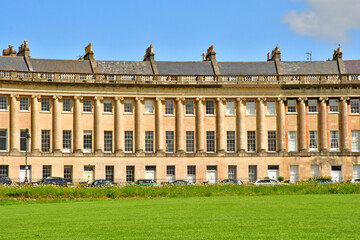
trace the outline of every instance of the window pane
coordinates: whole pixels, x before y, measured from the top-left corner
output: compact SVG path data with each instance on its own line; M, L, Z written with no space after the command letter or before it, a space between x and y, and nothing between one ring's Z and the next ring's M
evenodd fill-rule
M50 152L50 130L42 130L41 134L42 148L42 152Z
M185 114L188 115L194 115L194 101L190 100L186 100L185 104L186 106L186 110Z
M0 129L0 151L7 151L7 129Z
M112 140L113 136L112 131L104 131L104 152L110 152L114 151L112 150L113 138Z
M315 99L310 99L308 102L308 112L312 113L316 113L317 111L317 100Z
M63 112L71 112L71 99L63 99Z
M289 151L297 151L297 132L295 131L289 131L288 134L288 145Z
M235 115L235 102L233 101L226 101L226 115Z
M41 111L44 112L49 112L50 110L50 99L48 98L42 98L41 101Z
M133 131L125 131L125 152L133 152Z
M5 97L1 96L0 99L0 110L7 110L7 97Z
M235 152L235 131L227 131L227 152Z
M255 101L253 100L250 100L246 101L246 115L255 115Z
M84 99L83 102L83 112L92 112L92 100L88 99Z
M152 114L153 112L153 101L151 100L146 100L144 101L145 107L145 113L148 114Z
M43 178L51 177L52 173L51 175L51 166L43 166Z
M72 166L64 166L64 178L67 182L68 183L72 183Z
M106 172L106 180L113 182L114 182L114 166L106 166L105 170Z
M172 182L175 180L175 166L167 166L167 182L171 183Z
M274 152L275 150L276 152L276 132L274 131L268 131L268 151Z
M187 166L187 180L192 183L196 183L196 166Z
M20 100L20 111L28 111L29 109L29 98L25 97L21 97Z
M248 131L247 134L247 148L249 152L254 152L256 151L255 132L256 131Z
M231 179L237 179L237 166L228 166L228 178Z
M174 132L172 131L167 131L165 132L166 138L166 152L170 153L174 152Z
M206 103L206 115L214 115L214 101L207 100Z
M207 152L215 152L215 132L213 131L207 131L206 134L206 140Z
M275 100L268 100L267 103L267 115L275 115L276 113L276 109Z
M338 99L330 99L329 102L329 112L338 112Z
M104 100L104 113L112 113L112 100L106 99L108 100Z
M360 131L358 130L355 130L351 131L351 143L352 151L359 151L360 149Z
M359 114L359 100L357 99L351 99L350 102L350 109L352 114Z
M21 131L20 129L20 151L26 151L26 129L22 129Z
M84 149L83 148L84 153L91 153L92 151L92 131L84 131L83 142L83 147Z
M133 111L133 104L132 100L125 100L124 103L124 113L132 113Z
M318 142L317 135L317 131L310 131L309 134L309 147L310 151L313 150L313 151L318 149Z
M288 111L286 112L291 113L296 113L296 100L292 99L294 100L287 100Z
M173 115L174 113L174 108L173 101L171 100L165 100L165 115Z
M146 131L145 134L145 152L153 152L153 131Z
M338 131L330 131L330 150L334 150L335 151L339 150L338 135Z
M71 131L69 130L63 130L63 152L66 153L70 153L71 151Z
M126 182L130 183L134 182L135 179L134 172L135 167L133 166L126 166Z
M194 138L195 140L194 135L194 131L186 131L186 152L190 153L194 152L195 148L194 150Z

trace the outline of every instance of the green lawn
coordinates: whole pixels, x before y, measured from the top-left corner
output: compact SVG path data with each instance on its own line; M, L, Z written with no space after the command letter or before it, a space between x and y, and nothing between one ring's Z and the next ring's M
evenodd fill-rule
M360 239L360 194L352 195L315 195L249 196L207 197L154 199L76 200L58 200L46 202L36 201L21 202L12 200L0 200L0 239Z

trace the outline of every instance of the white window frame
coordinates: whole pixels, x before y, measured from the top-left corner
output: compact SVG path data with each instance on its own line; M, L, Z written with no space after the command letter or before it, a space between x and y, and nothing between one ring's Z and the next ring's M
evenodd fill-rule
M104 152L107 153L112 153L113 151L113 132L111 131L104 131Z
M276 133L276 131L268 131L268 152L276 152L277 148Z
M237 179L237 166L235 165L228 165L228 179Z
M330 131L330 151L339 151L339 131L335 130L337 131Z
M250 152L256 152L256 131L247 131L247 151Z
M192 183L196 183L196 166L192 165L188 165L187 168L187 180Z
M133 100L124 100L124 114L133 114Z
M7 109L8 104L7 101L7 97L5 96L0 96L0 110L2 111L6 111Z
M133 131L125 131L124 134L124 146L125 152L130 153L134 152L133 151Z
M215 131L207 131L206 134L206 152L210 153L214 153L215 151Z
M174 146L174 131L165 131L165 139L166 149L166 153L173 153L175 149Z
M185 115L194 115L194 101L192 100L186 100L185 103Z
M152 131L145 131L145 152L150 153L154 152L154 132Z
M145 100L144 103L145 110L144 111L145 114L153 114L154 108L153 100Z
M26 140L26 129L20 129L20 152L26 152L26 147L27 147L26 145L28 144Z
M92 131L84 131L83 134L83 152L86 153L92 153Z
M41 98L41 112L50 112L50 98Z
M276 104L275 100L267 100L267 115L276 115Z
M359 99L350 99L350 113L353 114L359 114L360 112L360 108Z
M312 114L317 113L318 113L318 100L316 99L309 99L308 102L308 113Z
M288 150L289 152L293 152L297 151L298 147L297 146L297 131L288 131Z
M226 115L229 116L234 116L235 114L235 101L231 100L226 100Z
M72 108L71 103L71 99L68 98L64 98L62 102L63 107L62 111L65 112L71 112L71 106Z
M63 130L63 148L62 152L65 153L70 153L71 151L71 143L72 143L71 139L72 135L71 134L71 130Z
M186 131L186 151L187 153L191 153L195 152L195 132L193 131Z
M351 133L351 147L353 152L359 152L360 150L360 130L352 130Z
M297 103L295 99L291 99L287 100L287 113L289 114L293 114L297 113Z
M339 112L338 99L329 99L329 113L337 113Z
M92 100L90 99L83 99L83 113L92 113Z
M212 100L206 100L205 105L206 105L205 107L205 111L206 115L215 115L215 102Z
M318 151L318 132L316 131L309 131L309 151ZM314 145L312 143L313 141Z
M0 149L0 152L4 152L8 151L8 130L6 129L0 129L1 135L0 133L0 138L3 139L4 143L4 147L5 147L4 149ZM6 134L3 134L4 133Z
M105 113L112 113L113 109L113 103L111 99L105 99L103 105L104 114Z
M41 130L41 152L48 153L51 151L51 137L50 130Z
M227 152L235 152L236 148L235 139L236 138L235 135L235 131L227 131Z
M29 110L29 98L27 97L20 97L20 111L28 112Z
M174 115L174 101L172 100L165 100L165 115L172 115L170 116Z
M247 100L246 103L246 115L255 115L256 113L255 105L255 101L253 100Z
M169 165L171 166L167 166L167 174L166 179L167 177L167 182L170 183L174 181L175 181L175 166L173 165Z
M114 171L115 173L114 166L112 165L108 165L106 166L105 167L105 179L111 182L114 182Z

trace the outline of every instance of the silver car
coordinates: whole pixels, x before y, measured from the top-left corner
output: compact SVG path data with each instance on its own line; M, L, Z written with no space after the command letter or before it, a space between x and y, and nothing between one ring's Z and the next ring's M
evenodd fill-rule
M274 179L259 179L253 184L258 185L273 185L280 184L280 182Z

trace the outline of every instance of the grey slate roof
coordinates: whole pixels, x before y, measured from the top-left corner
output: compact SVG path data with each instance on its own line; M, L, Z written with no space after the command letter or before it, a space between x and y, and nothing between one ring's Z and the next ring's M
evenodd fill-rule
M267 62L218 62L219 69L221 74L224 75L276 75L277 73L275 65L275 62L271 61Z
M24 58L22 57L0 57L0 70L5 70L24 71L28 71L28 68Z
M211 62L176 62L160 61L156 61L157 68L160 75L214 75L214 72L212 67Z
M96 61L97 68L99 73L116 74L137 74L152 75L153 73L151 65L152 64L148 61Z
M91 66L89 61L85 60L86 61L78 60L66 60L44 59L33 59L32 57L30 61L31 63L34 71L39 72L49 72L70 73L87 73L91 74L92 72Z
M300 61L289 62L283 61L285 62L281 62L282 73L285 74L308 74L306 75L312 74L316 75L317 74L339 74L338 65L337 66L337 61Z
M346 74L360 74L360 60L347 60L342 62L344 62L344 69Z

